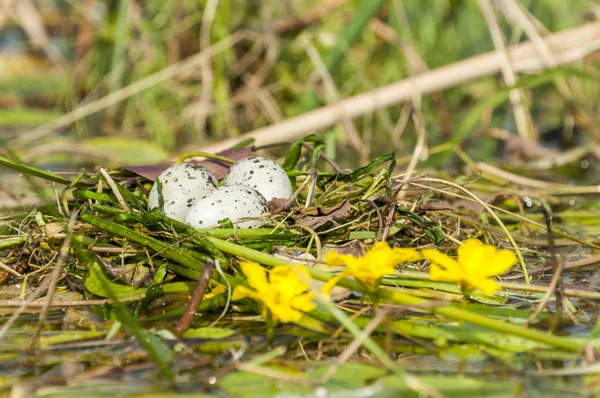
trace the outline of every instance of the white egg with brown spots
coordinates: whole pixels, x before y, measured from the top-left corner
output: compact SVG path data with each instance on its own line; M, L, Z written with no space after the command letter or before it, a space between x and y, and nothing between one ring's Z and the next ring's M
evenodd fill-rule
M217 188L206 195L198 199L185 218L185 222L195 228L206 228L218 226L218 222L227 218L238 227L243 228L258 228L266 222L262 219L255 219L238 222L241 219L245 218L258 217L268 212L267 202L261 194L251 187L240 185L228 185Z
M231 167L224 179L224 185L232 185L236 184L248 186L260 192L267 201L277 198L289 199L293 193L291 182L287 174L281 167L271 160L260 157L249 157L240 160Z
M162 210L164 215L178 221L183 222L188 212L196 202L200 198L208 194L217 187L218 181L211 171L205 167L194 163L183 163L171 166L162 172L156 179L160 181L162 188L163 206ZM159 198L158 183L154 182L148 197L148 211L160 207Z

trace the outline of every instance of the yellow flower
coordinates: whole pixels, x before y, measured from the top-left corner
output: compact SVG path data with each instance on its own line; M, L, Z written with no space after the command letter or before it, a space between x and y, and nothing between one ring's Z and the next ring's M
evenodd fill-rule
M262 303L263 317L267 317L266 310L270 311L274 321L280 320L284 322L294 322L299 320L304 312L313 310L316 306L311 300L313 294L309 290L308 282L311 278L309 272L301 265L280 266L274 267L269 273L268 280L266 270L258 264L249 262L242 262L240 265L248 280L249 284L253 289L240 285L236 286L232 295L232 300L238 300L248 297Z
M368 251L366 255L362 257L355 257L351 255L344 255L334 252L328 252L325 259L326 263L331 266L338 266L343 265L347 268L337 276L328 282L324 288L324 292L330 291L337 282L345 277L351 276L368 286L374 286L383 275L389 274L393 274L395 270L395 266L401 263L417 261L422 258L416 250L408 248L390 248L386 242L377 242L372 249Z
M508 250L497 250L493 245L485 245L477 239L467 239L458 249L458 259L456 260L436 250L421 250L422 256L431 262L430 269L430 278L435 281L447 281L456 282L469 289L478 289L484 294L489 296L501 289L500 285L490 277L503 274L509 270L517 261L515 254Z

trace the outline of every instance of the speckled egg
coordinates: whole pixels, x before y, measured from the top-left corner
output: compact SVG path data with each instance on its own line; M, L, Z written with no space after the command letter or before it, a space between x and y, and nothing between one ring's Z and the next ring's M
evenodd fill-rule
M260 157L249 157L241 160L232 165L224 179L224 185L240 184L253 188L262 194L267 201L276 198L280 198L289 199L293 192L290 180L286 173L281 167L271 160Z
M238 220L249 217L257 217L268 212L267 202L263 196L257 191L251 187L240 185L228 185L216 189L204 196L198 199L195 205L191 208L186 217L185 222L195 228L207 228L213 226L218 225L218 221L228 218L237 226L241 228L257 228L264 224L264 219L248 220L237 223Z
M183 222L188 212L198 199L206 195L217 187L218 181L212 173L206 167L192 163L183 163L174 165L163 171L157 178L162 184L162 194L164 201L163 214L175 220ZM154 183L148 197L148 211L159 207L158 183Z

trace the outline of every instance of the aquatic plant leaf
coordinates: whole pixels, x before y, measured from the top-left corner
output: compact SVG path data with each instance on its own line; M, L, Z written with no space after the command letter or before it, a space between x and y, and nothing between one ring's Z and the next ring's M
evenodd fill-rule
M390 182L391 176L396 166L395 152L389 154L378 157L371 162L367 165L363 167L357 169L353 172L349 174L336 174L330 177L325 183L328 183L334 181L347 182L356 181L363 176L372 172L382 164L386 162L390 162L388 169L386 185L388 192L390 189Z
M85 288L90 292L101 297L110 297L111 294L118 298L130 297L145 293L147 289L145 288L136 288L131 286L115 283L108 279L97 262L93 262L89 267L90 271L88 276L85 278L84 283Z
M222 339L233 335L237 332L235 330L213 327L203 327L201 328L196 328L188 329L184 332L182 336L186 338L192 338L215 339Z
M282 168L287 171L294 169L299 161L303 144L309 142L315 143L312 156L312 164L314 168L319 155L325 146L325 142L320 138L313 134L302 138L295 141L290 147L283 163Z

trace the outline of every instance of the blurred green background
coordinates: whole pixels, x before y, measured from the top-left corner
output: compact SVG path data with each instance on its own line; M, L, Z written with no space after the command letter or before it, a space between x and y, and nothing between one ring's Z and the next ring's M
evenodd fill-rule
M4 148L28 164L70 171L80 166L138 164L148 164L268 125L335 101L315 65L320 59L327 67L340 98L346 98L418 73L494 49L488 25L476 0L303 0L299 1L217 0L106 0L22 0L6 3L0 11L0 128ZM489 104L485 103L506 87L500 75L481 79L422 98L421 109L429 148L452 139L459 129L465 138L460 144L474 160L491 161L506 152L496 129L512 134L518 133L507 97ZM563 148L594 142L589 130L598 124L600 91L597 53L573 65L535 74L548 77L541 83L523 78L525 106L543 147ZM395 151L399 157L411 155L416 140L413 122L409 117L403 134L393 130L403 116L402 104L353 120L361 145L348 141L348 131L341 124L318 132L328 140L327 152L345 167L355 167L379 155ZM600 13L598 1L523 0L517 3L523 12L553 32L595 21ZM213 44L226 47L207 62L184 68L165 80L160 76L169 66L188 59ZM30 131L98 101L105 106L91 114L37 134ZM496 6L496 17L509 46L528 39L519 26L509 23ZM116 102L110 95L143 79L151 79L147 89ZM556 87L567 78L573 95L567 99ZM442 166L449 161L448 156L432 157L426 165Z

